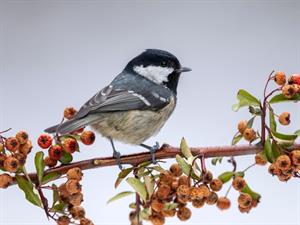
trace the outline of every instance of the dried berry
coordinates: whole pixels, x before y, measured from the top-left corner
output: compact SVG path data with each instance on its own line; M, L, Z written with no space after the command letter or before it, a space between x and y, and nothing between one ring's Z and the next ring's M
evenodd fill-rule
M222 182L220 179L213 179L210 183L210 188L214 191L220 191L222 188L223 183Z
M161 212L163 210L164 206L164 205L160 200L156 199L155 199L151 202L151 206L152 210L153 210L157 212Z
M238 131L242 134L243 134L248 125L248 121L246 120L241 120L238 124Z
M7 156L1 153L0 154L0 169L4 167L4 161L6 160Z
M72 207L70 210L70 212L73 218L76 219L80 219L85 217L85 211L83 207L79 206L74 206L76 207Z
M288 170L289 171L281 171L281 173L277 175L279 180L283 182L285 182L289 180L292 176L292 171Z
M25 144L20 145L19 150L19 152L23 154L24 155L28 155L30 153L33 146L32 147L32 143L29 139Z
M252 208L252 206L251 205L247 207L244 207L244 208L239 205L238 208L241 213L249 213Z
M180 203L182 205L186 205L186 204L190 199L188 195L187 196L183 195L179 196L178 195L176 199L175 202Z
M19 131L16 135L16 137L19 143L21 144L25 144L28 140L29 136L28 135L25 131Z
M218 195L214 192L210 192L210 195L206 198L206 202L208 205L212 205L216 203L218 200Z
M94 133L95 132L89 131L84 131L80 136L80 138L83 144L88 145L90 145L94 143L96 137Z
M178 177L182 175L182 168L176 163L174 164L172 164L170 168L170 172L171 172L173 176Z
M268 169L268 171L271 175L275 176L273 175L279 175L281 172L279 168L274 164L274 163L270 165Z
M245 193L241 193L238 198L238 203L241 208L245 208L252 207L252 198L249 194Z
M49 148L52 144L52 137L50 135L46 134L43 134L39 136L38 141L37 141L39 146L44 149L45 149Z
M292 162L292 164L296 166L300 165L300 150L293 150L290 155Z
M67 178L70 179L74 179L80 181L82 178L83 174L80 168L76 167L74 168L73 168L69 170L68 170L67 174Z
M70 194L75 194L81 192L81 186L78 180L72 179L71 179L67 181L66 184L66 189L69 193Z
M64 118L68 119L72 119L77 112L77 110L75 108L71 107L67 107L66 109L65 107L64 114Z
M232 182L232 185L235 190L240 191L246 186L246 181L244 180L245 179L239 176L237 176L237 178L236 176Z
M177 212L177 218L178 216L179 220L184 221L188 220L191 216L192 213L190 209L186 207L180 207Z
M258 165L263 165L267 164L267 161L265 157L262 153L257 153L255 156L255 163Z
M57 221L57 225L69 225L70 223L70 219L66 216L60 216Z
M198 187L190 187L189 196L192 202L194 200L202 199L204 198L203 191Z
M62 154L62 147L59 145L53 145L55 146L51 146L48 151L49 157L55 160L59 160L61 158Z
M279 119L280 124L285 125L289 125L290 123L290 113L288 112L282 112L284 113L280 114Z
M90 219L86 218L82 218L81 220L80 218L80 225L94 225L92 221Z
M286 76L284 72L279 71L275 73L275 77L274 80L279 86L280 84L280 86L285 84L286 82Z
M190 190L189 186L185 185L181 185L177 188L176 192L177 196L186 197L190 195Z
M22 166L26 163L26 156L21 153L15 153L14 156L19 162L19 165Z
M188 177L184 175L183 175L181 176L180 176L178 180L179 186L181 185L185 185L190 186L191 182L191 179Z
M210 191L208 187L204 184L201 184L199 187L199 191L203 193L201 194L205 197L208 197L210 195Z
M203 207L206 201L206 198L201 198L203 199L196 199L192 201L192 203L193 207L198 208L199 208Z
M53 159L48 156L46 156L44 160L44 164L49 167L53 167L57 165L57 160Z
M159 183L163 184L167 184L167 185L171 186L173 181L174 181L173 177L171 173L172 172L166 171L164 171L160 173L159 179Z
M213 175L210 171L206 171L206 173L204 175L204 182L210 183L208 182L212 181L213 177Z
M229 208L230 208L231 203L229 199L226 197L220 197L217 202L217 207L221 210L225 210Z
M5 144L6 149L12 152L16 152L18 149L20 145L20 144L17 138L13 137L10 137L6 139Z
M255 140L256 136L256 131L255 133L254 129L250 128L246 128L243 134L243 136L245 139L246 140L250 142L253 142L251 141Z
M81 193L78 193L70 195L68 201L71 205L76 206L78 206L82 203L83 199L83 194Z
M296 86L292 85L284 85L282 88L282 93L286 98L290 99L295 96L295 95L297 92Z
M149 216L149 218L150 222L154 225L163 225L165 223L165 219L162 215L158 214L153 214Z
M276 160L275 164L280 170L287 171L291 166L291 161L289 157L290 156L284 155L280 155L282 156L279 156Z
M64 200L67 199L70 195L71 194L67 191L66 184L61 184L58 189L59 195L63 201Z
M5 174L0 174L0 190L1 188L4 189L6 188L13 183L13 178L8 174L3 173Z
M73 138L66 138L64 141L63 145L63 149L67 152L71 154L74 153L74 152L79 150L79 146L77 141Z
M156 192L156 196L160 199L166 199L169 195L171 191L171 187L169 185L165 184L161 184L161 186L160 184Z
M178 180L174 180L171 185L171 189L174 191L176 191L176 189L177 189L179 185L179 181Z
M16 158L12 156L9 156L5 159L4 164L4 169L9 172L13 173L17 171L18 170L20 165L19 166L19 162Z

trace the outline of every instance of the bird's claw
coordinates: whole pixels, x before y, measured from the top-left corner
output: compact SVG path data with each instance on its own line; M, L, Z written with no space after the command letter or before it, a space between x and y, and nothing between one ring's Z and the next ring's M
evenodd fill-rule
M123 169L121 162L121 156L120 152L116 151L113 152L113 157L116 159L117 163L118 166L120 170L124 170Z
M160 146L158 142L156 142L155 145L150 148L151 159L153 164L156 164L157 162L155 156L156 151L159 150Z

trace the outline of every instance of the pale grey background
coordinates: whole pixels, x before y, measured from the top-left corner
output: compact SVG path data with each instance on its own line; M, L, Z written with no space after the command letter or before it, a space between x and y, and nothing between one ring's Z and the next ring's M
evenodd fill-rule
M185 136L191 146L225 145L230 143L231 137L235 132L237 120L248 118L247 109L235 114L230 108L235 101L236 90L244 88L261 97L264 82L271 69L283 70L288 73L300 72L300 33L300 1L126 1L7 1L1 0L0 5L1 42L0 47L0 86L1 114L0 130L10 127L14 128L14 132L26 128L34 139L46 127L60 120L64 107L69 105L78 107L96 92L110 82L116 74L120 72L129 60L146 48L159 48L168 50L178 56L183 65L190 66L194 71L183 76L179 85L177 110L158 136L148 141L150 145L156 140L178 146L181 137ZM185 224L300 224L299 213L299 180L293 180L285 184L268 175L266 167L250 170L246 177L250 185L263 196L261 204L249 214L240 214L235 203L237 195L236 191L230 194L234 205L229 211L221 212L213 206L193 211L193 217ZM118 169L112 167L85 172L83 185L87 215L94 220L95 224L127 224L129 198L106 206L107 199L119 191L130 189L125 183L118 190L114 190L113 185ZM23 194L15 187L0 191L0 225L48 224L42 211L24 201ZM110 144L104 139L98 136L96 145L82 149L82 154L76 154L76 159L84 159L96 156L105 156L111 154ZM289 128L279 127L283 131L293 131L300 124L299 105L282 105L277 107L278 113L288 109L292 114L293 124ZM244 168L253 161L253 157L240 157L239 162L240 169ZM139 148L117 144L118 148L124 153L139 151ZM216 175L229 166L225 162L224 166L214 169ZM166 224L184 224L175 219L169 219Z

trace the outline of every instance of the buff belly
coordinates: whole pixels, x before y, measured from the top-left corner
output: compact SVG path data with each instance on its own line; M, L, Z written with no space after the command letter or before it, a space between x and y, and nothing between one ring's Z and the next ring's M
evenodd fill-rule
M91 127L105 137L120 141L126 143L131 144L138 145L142 143L149 138L157 133L163 126L166 121L172 113L175 107L175 100L173 99L167 106L162 109L158 111L154 111L142 110L144 111L134 110L123 112L103 113L97 122L91 124Z

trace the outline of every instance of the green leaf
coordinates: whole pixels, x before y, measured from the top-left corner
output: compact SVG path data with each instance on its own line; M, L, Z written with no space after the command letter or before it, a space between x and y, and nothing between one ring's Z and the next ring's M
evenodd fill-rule
M150 195L151 197L154 192L155 181L152 177L148 176L145 176L144 178L146 189L148 193L149 197Z
M243 188L241 192L249 194L252 198L252 199L257 200L259 200L261 197L261 195L257 193L250 189L250 187L246 184L244 188Z
M115 182L115 187L116 189L123 180L125 178L132 172L134 168L132 167L124 169L118 174L118 177L116 181Z
M127 196L134 194L134 192L129 191L125 191L120 193L119 193L113 197L108 200L107 203L108 204L112 202Z
M249 106L249 111L252 115L259 116L263 113L262 112L260 108L258 107Z
M51 181L55 180L61 176L62 175L56 172L51 172L47 174L42 178L41 183L42 184L46 184Z
M270 138L269 138L265 140L264 147L264 153L268 161L268 162L273 163L275 160L276 159L274 155L272 150L272 146L270 140Z
M231 145L236 145L243 137L243 135L242 134L238 134L234 136L232 140Z
M274 131L272 131L273 136L281 140L291 141L295 141L296 140L298 136L295 134L284 134Z
M189 157L193 157L193 156L189 148L185 139L186 138L182 138L181 140L180 147L181 152L186 159L191 158Z
M176 155L176 160L179 165L182 169L183 173L187 175L188 177L191 174L191 176L193 179L200 180L200 177L199 177L195 174L193 170L192 171L191 173L191 164L190 166L180 155Z
M275 131L276 133L277 127L277 126L274 113L272 109L270 109L269 112L269 122L271 131Z
M225 183L227 182L233 177L235 173L231 171L226 171L228 172L225 172L219 175L218 178L223 182L221 183Z
M130 177L126 179L127 183L133 187L134 189L139 195L144 202L146 201L147 197L147 193L145 185L138 179L133 177Z
M298 136L300 136L300 130L297 130L297 132L296 130L294 134Z
M272 141L272 152L275 159L275 160L281 155L280 150L274 141Z
M216 157L211 160L212 165L217 165L215 164L220 163L221 165L223 157Z
M57 203L59 199L59 195L58 188L55 184L52 184L53 196L53 202L52 206L53 206Z
M161 173L161 172L165 171L162 167L158 165L159 166L153 166L152 169L156 171Z
M149 216L151 215L151 211L150 208L145 208L139 212L141 213L139 214L141 218L139 219L148 220L149 220Z
M238 177L244 177L245 175L246 174L242 171L239 171L235 173L235 176Z
M248 92L245 90L241 89L238 91L237 98L239 101L239 102L233 105L232 108L233 111L238 111L241 107L248 106L260 106L260 101Z
M49 210L52 212L63 212L64 210L67 206L65 203L59 203L55 205Z
M297 94L293 97L289 99L284 96L285 95L279 94L277 95L276 95L270 99L269 103L272 104L284 102L295 101L299 101L300 99L300 94Z
M73 156L71 154L64 151L62 153L62 157L58 160L63 164L68 164L68 163L72 162L73 158Z
M37 206L41 207L42 205L41 201L39 197L35 192L34 194L33 188L33 184L31 183L27 180L21 176L17 175L15 176L16 180L19 187L25 194L26 199L33 204Z
M37 175L39 183L41 183L43 176L45 166L43 158L44 157L44 153L41 151L40 151L36 153L35 158L35 166L37 173Z
M178 203L167 202L163 204L165 205L164 206L163 210L172 210L177 208L179 204Z
M247 126L248 128L252 128L254 121L256 117L257 116L253 116L249 121L248 119Z

